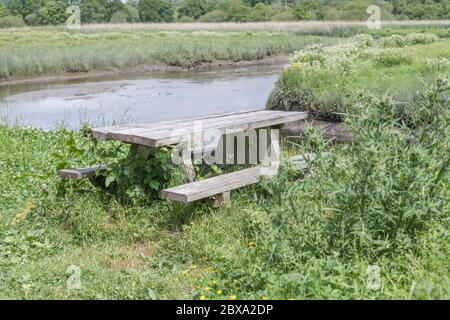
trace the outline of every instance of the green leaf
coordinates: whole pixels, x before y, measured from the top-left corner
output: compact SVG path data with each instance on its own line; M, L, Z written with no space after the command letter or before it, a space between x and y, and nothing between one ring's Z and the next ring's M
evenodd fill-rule
M159 181L155 180L151 180L149 183L149 185L152 189L157 190L158 190L160 185Z
M108 187L109 187L111 183L115 181L115 177L111 175L110 175L106 177L105 182L105 186Z

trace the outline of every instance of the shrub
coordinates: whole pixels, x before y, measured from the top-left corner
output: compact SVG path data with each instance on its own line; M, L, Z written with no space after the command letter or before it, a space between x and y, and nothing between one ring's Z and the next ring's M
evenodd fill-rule
M41 22L41 18L38 14L34 13L31 13L25 17L25 21L27 25L34 26L36 26L41 25L42 21Z
M402 36L395 34L394 34L383 39L382 42L383 47L404 47L406 44L405 38Z
M198 21L203 22L221 22L225 21L226 17L226 13L224 11L220 10L214 10L212 11L207 13L199 17Z
M410 44L412 45L417 44L429 44L438 41L439 39L436 35L427 33L413 33L415 34L410 34L405 37L405 41Z
M450 59L448 47L450 42L446 41L424 45L405 48L382 48L384 41L374 42L365 36L357 36L348 41L336 46L326 47L311 47L296 53L278 81L275 88L269 97L267 108L276 109L308 111L315 117L330 120L342 120L342 114L356 112L355 107L361 94L365 92L382 95L389 91L398 98L407 102L416 101L417 93L423 85L435 80L441 74L445 74L449 72L448 64L442 62ZM399 115L405 113L399 109Z
M201 16L205 14L207 11L207 4L205 0L183 0L180 5L178 9L178 13L180 18L183 17L189 17L193 19L197 19Z
M165 0L139 0L138 5L138 10L140 18L143 22L173 22L174 9L173 5L169 2Z
M375 55L374 60L376 64L386 67L392 67L400 65L409 64L413 63L412 62L412 56L402 51L391 49L381 50L378 54Z
M117 11L119 12L115 12L111 17L110 22L113 23L124 23L128 21L128 17L127 14L121 11Z
M24 26L25 24L22 18L23 17L15 16L6 16L1 18L0 19L0 28L20 27Z
M8 9L4 6L3 2L0 1L0 18L4 17L9 15L9 13Z

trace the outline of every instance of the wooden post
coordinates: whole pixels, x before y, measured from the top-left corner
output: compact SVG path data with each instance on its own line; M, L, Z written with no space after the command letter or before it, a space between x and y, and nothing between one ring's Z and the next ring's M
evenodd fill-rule
M211 198L210 206L213 208L217 208L219 207L227 204L231 202L230 201L231 191L227 191L219 194Z

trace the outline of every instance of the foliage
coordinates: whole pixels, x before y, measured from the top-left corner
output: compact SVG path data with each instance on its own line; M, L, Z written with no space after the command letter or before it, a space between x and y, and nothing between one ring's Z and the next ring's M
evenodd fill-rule
M0 18L10 15L10 14L8 10L3 3L3 2L0 1Z
M138 5L138 10L141 21L146 22L169 22L173 21L174 10L173 5L169 2L165 0L139 0Z
M201 22L220 22L225 21L226 14L224 11L218 10L213 10L199 17L198 21Z
M20 27L24 26L24 22L22 18L18 16L5 16L0 18L0 28Z
M313 128L309 128L293 152L314 152L318 157L312 164L313 174L296 171L290 161L284 160L277 177L236 191L229 206L211 210L202 202L187 206L160 200L122 204L114 195L85 181L66 181L63 194L58 188L61 183L54 169L77 157L77 163L88 164L98 160L84 148L92 143L80 132L39 130L23 127L0 127L0 265L1 269L0 296L4 298L41 299L198 299L203 296L208 299L351 299L448 299L449 201L449 104L441 98L448 95L449 81L442 78L437 84L422 89L418 99L408 105L410 116L407 123L396 116L394 110L398 103L391 98L368 94L359 101L358 112L346 115L345 120L359 143L343 145L330 144ZM111 142L98 142L97 151L105 150L102 156L108 163L122 160L128 149L116 144L118 153ZM68 269L73 264L81 270L81 290L67 289ZM381 286L378 291L368 288L367 268L373 265L380 267Z
M66 28L42 29L4 31L0 33L0 76L33 75L43 73L78 72L83 71L121 69L138 65L160 63L173 66L190 67L218 60L238 61L259 59L271 55L293 52L313 43L334 41L334 39L277 32L273 33L259 32L219 32L197 31L190 32L138 30L74 30L68 33ZM14 41L14 47L9 46L10 41Z
M125 12L121 11L117 11L119 12L116 12L111 16L110 21L112 23L123 23L127 22L128 18L128 16Z
M340 120L343 113L355 112L355 105L365 91L381 94L388 92L404 103L417 100L417 93L424 83L434 83L439 76L447 75L450 71L445 64L438 68L436 64L426 63L429 59L439 58L445 61L450 60L449 47L450 42L446 40L438 42L436 36L423 34L413 34L403 37L398 35L375 41L368 35L358 35L348 41L333 47L313 46L296 54L278 82L268 102L268 107L290 110L305 110L320 118Z
M80 8L81 22L84 23L92 23L106 21L106 9L101 0L83 0L80 4Z
M208 6L206 0L183 0L177 10L178 13L180 17L189 17L194 19L198 19L198 18L206 13L208 9Z

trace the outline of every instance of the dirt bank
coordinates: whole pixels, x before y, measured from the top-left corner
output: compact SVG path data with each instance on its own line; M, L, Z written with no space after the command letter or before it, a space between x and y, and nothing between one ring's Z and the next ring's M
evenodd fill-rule
M249 61L236 61L220 60L209 63L205 63L189 68L178 66L171 66L163 64L143 65L135 66L122 69L117 69L105 71L98 70L94 70L86 72L74 73L50 74L45 75L21 77L13 77L5 79L0 79L0 86L25 84L72 80L98 77L124 75L140 75L160 73L183 72L199 71L211 69L237 67L259 65L263 65L278 64L288 62L290 56L284 55L277 56L269 56L261 59Z

